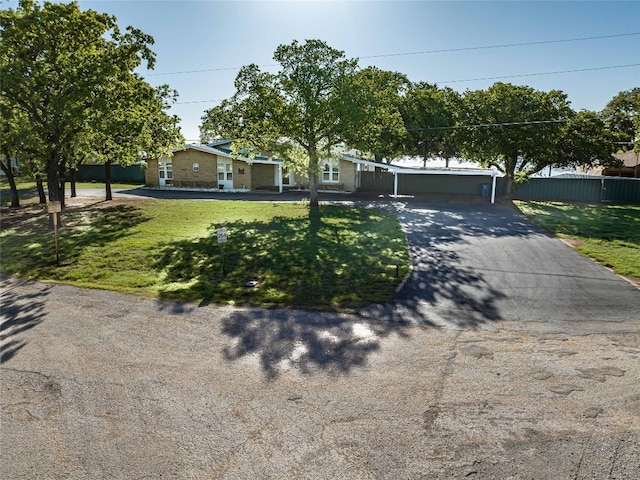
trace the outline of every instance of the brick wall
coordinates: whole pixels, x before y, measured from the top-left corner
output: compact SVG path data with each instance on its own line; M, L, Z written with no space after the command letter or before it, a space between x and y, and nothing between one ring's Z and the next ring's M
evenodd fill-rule
M150 186L158 186L159 184L158 163L158 159L147 159L147 167L145 170L145 185Z

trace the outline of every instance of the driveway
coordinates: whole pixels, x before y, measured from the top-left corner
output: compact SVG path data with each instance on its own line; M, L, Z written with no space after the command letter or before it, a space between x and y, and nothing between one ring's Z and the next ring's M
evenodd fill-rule
M393 303L364 309L362 314L374 316L389 315L395 320L458 328L499 328L501 323L510 322L509 328L523 328L531 331L579 334L626 331L640 319L640 291L610 271L578 253L558 239L549 235L509 207L501 205L450 203L395 202L389 206L397 213L407 233L415 269Z
M157 478L230 479L261 478L437 479L441 478L636 479L640 466L640 319L637 308L640 292L542 232L510 210L497 206L397 202L384 208L396 208L406 228L417 267L393 304L369 307L356 315L169 303L108 292L9 280L2 280L2 364L0 368L0 478Z

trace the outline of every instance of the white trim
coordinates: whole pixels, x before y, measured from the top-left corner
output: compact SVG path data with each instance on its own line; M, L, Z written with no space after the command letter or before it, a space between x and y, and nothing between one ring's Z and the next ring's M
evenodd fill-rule
M255 158L251 159L240 156L232 155L216 148L203 145L185 145L184 147L180 147L173 150L172 153L183 151L190 149L223 157L244 162L250 165L251 163L264 164L269 164L273 165L282 163L282 160L278 159L261 159Z

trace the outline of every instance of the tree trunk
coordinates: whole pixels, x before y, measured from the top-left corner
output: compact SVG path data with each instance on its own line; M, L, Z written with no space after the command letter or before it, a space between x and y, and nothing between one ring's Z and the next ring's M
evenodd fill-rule
M46 204L46 196L44 191L43 182L41 174L37 173L39 174L36 174L36 185L39 197L39 204Z
M510 198L512 194L513 178L513 177L507 175L506 177L505 175L505 197Z
M70 175L70 180L71 198L76 198L77 194L76 191L76 170L71 170Z
M111 201L112 199L111 180L111 160L106 160L105 163L105 193L106 191L105 200L107 201Z
M9 183L10 187L11 195L11 208L19 208L19 198L16 184L15 179L11 165L11 160L8 152L5 152L5 156L7 160L7 165L0 159L0 167L5 174Z

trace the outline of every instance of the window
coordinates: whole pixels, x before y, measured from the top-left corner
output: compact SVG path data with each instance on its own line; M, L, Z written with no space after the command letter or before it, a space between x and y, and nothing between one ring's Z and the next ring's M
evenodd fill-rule
M199 165L198 163L194 163L193 162L192 167L193 172L199 172Z
M339 165L338 161L332 160L334 161L325 160L323 163L322 178L323 183L339 183Z

